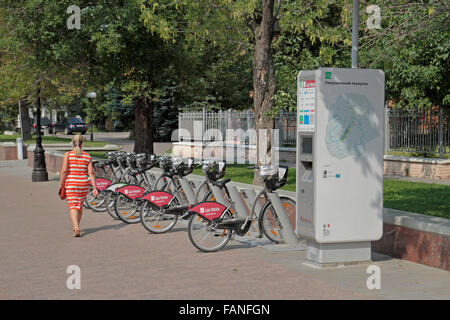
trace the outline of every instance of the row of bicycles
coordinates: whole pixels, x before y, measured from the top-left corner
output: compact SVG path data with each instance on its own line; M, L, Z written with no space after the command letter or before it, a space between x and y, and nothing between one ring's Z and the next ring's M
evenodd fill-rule
M272 204L269 196L286 183L288 167L253 166L248 169L257 170L263 184L262 190L256 195L254 191L240 192L233 186L226 185L232 180L225 178L226 162L211 160L197 161L175 157L149 155L142 153L108 152L105 160L93 161L96 175L97 197L92 196L92 183L84 206L98 212L106 212L113 218L129 224L140 223L145 229L154 234L162 234L171 230L180 220L187 224L188 237L196 248L204 252L212 252L220 250L229 242L233 235L244 236L252 229L259 238L265 237L276 244L284 241L281 235L282 226L279 219L279 210L283 210L291 222L295 216L295 201L287 197L280 196L281 207ZM203 177L195 183L187 178L195 168L201 168Z

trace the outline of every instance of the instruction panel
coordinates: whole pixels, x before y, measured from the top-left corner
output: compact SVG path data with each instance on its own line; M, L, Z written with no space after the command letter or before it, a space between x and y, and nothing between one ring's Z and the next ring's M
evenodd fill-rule
M315 80L300 80L298 86L299 84L299 92L300 92L298 104L298 131L314 131L315 121L315 92L316 88L315 84Z

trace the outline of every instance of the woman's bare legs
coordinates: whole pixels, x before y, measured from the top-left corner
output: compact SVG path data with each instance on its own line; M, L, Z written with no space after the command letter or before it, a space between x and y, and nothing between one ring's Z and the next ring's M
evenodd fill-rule
M73 226L74 229L79 229L79 223L78 214L78 210L76 209L70 209L70 216Z
M81 207L80 210L77 211L77 217L78 225L79 225L81 220L83 211L83 207Z
M82 214L82 207L80 210L74 209L70 209L70 217L73 225L74 235L75 236L79 236L79 224L81 220Z

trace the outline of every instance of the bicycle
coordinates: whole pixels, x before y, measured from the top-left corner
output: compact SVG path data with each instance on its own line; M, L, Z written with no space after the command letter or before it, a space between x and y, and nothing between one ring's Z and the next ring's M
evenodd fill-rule
M108 159L104 160L93 160L92 163L94 168L96 184L99 194L94 198L93 191L92 183L93 182L89 181L89 189L88 193L84 202L84 206L97 212L102 212L106 211L106 207L104 206L106 193L102 192L107 188L114 183L117 178L114 173L115 165L112 152L107 152Z
M200 192L206 188L204 199L209 197L210 183L223 177L225 173L225 165L215 166L215 161L203 161L197 164L202 166L202 172L206 175L204 179L194 191L193 185L185 177L193 172L193 160L189 158L187 166L178 159L172 162L172 170L168 172L173 182L174 186L173 191L169 192L163 191L154 191L146 194L141 198L145 201L141 209L141 222L145 229L152 233L159 234L167 232L173 228L178 220L187 218L186 212L190 206L198 202Z
M260 213L259 217L257 217L254 208L246 218L239 218L236 214L234 202L230 200L228 204L226 205L213 201L208 201L197 204L189 209L191 216L188 225L188 235L191 242L198 250L205 252L215 252L223 248L229 241L234 233L239 236L243 236L248 232L251 225L257 218L260 234L268 235L270 233L265 228L282 228L277 216L279 214L269 201L267 201ZM258 167L249 167L252 169L258 169L264 185L265 186L263 190L255 201L256 202L263 192L274 192L285 184L287 179L288 167L275 168L271 166L260 166ZM225 188L228 179L227 179L215 184ZM293 200L289 199L289 204L292 205ZM268 237L271 241L278 242L272 238ZM281 207L285 210L285 205ZM293 210L295 213L295 204ZM271 223L264 223L268 221Z
M103 212L108 210L108 207L111 207L112 203L108 197L108 193L107 188L111 185L120 181L122 177L128 177L122 173L117 159L117 154L108 151L106 160L94 160L92 161L95 173L95 177L98 193L97 197L94 197L93 192L92 183L89 181L90 188L85 201L87 207L97 212ZM145 154L140 154L136 155L133 153L129 153L126 158L128 166L130 166L134 169L141 166L145 160ZM129 169L127 173L132 184L134 182L138 183L136 176L132 176ZM126 155L123 153L118 153L118 155ZM142 180L138 182L142 183Z
M115 219L119 219L126 223L138 223L141 217L136 214L138 209L135 202L139 202L138 198L146 192L150 191L154 187L148 177L146 172L153 168L158 161L154 156L150 156L150 160L144 160L139 163L140 168L133 169L128 171L128 175L135 181L145 181L139 185L135 184L131 184L124 182L120 182L110 186L107 190L107 197L106 202L108 203L107 208L108 213ZM137 176L141 176L142 180L137 178Z

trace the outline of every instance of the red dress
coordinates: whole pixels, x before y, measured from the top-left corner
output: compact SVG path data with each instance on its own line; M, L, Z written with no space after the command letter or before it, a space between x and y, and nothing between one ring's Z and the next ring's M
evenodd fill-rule
M82 151L82 155L79 157L75 156L74 152L70 150L68 158L68 168L67 177L65 183L66 193L69 209L75 209L80 210L87 195L89 189L88 180L89 182L88 173L88 166L91 160L91 156L88 154Z

